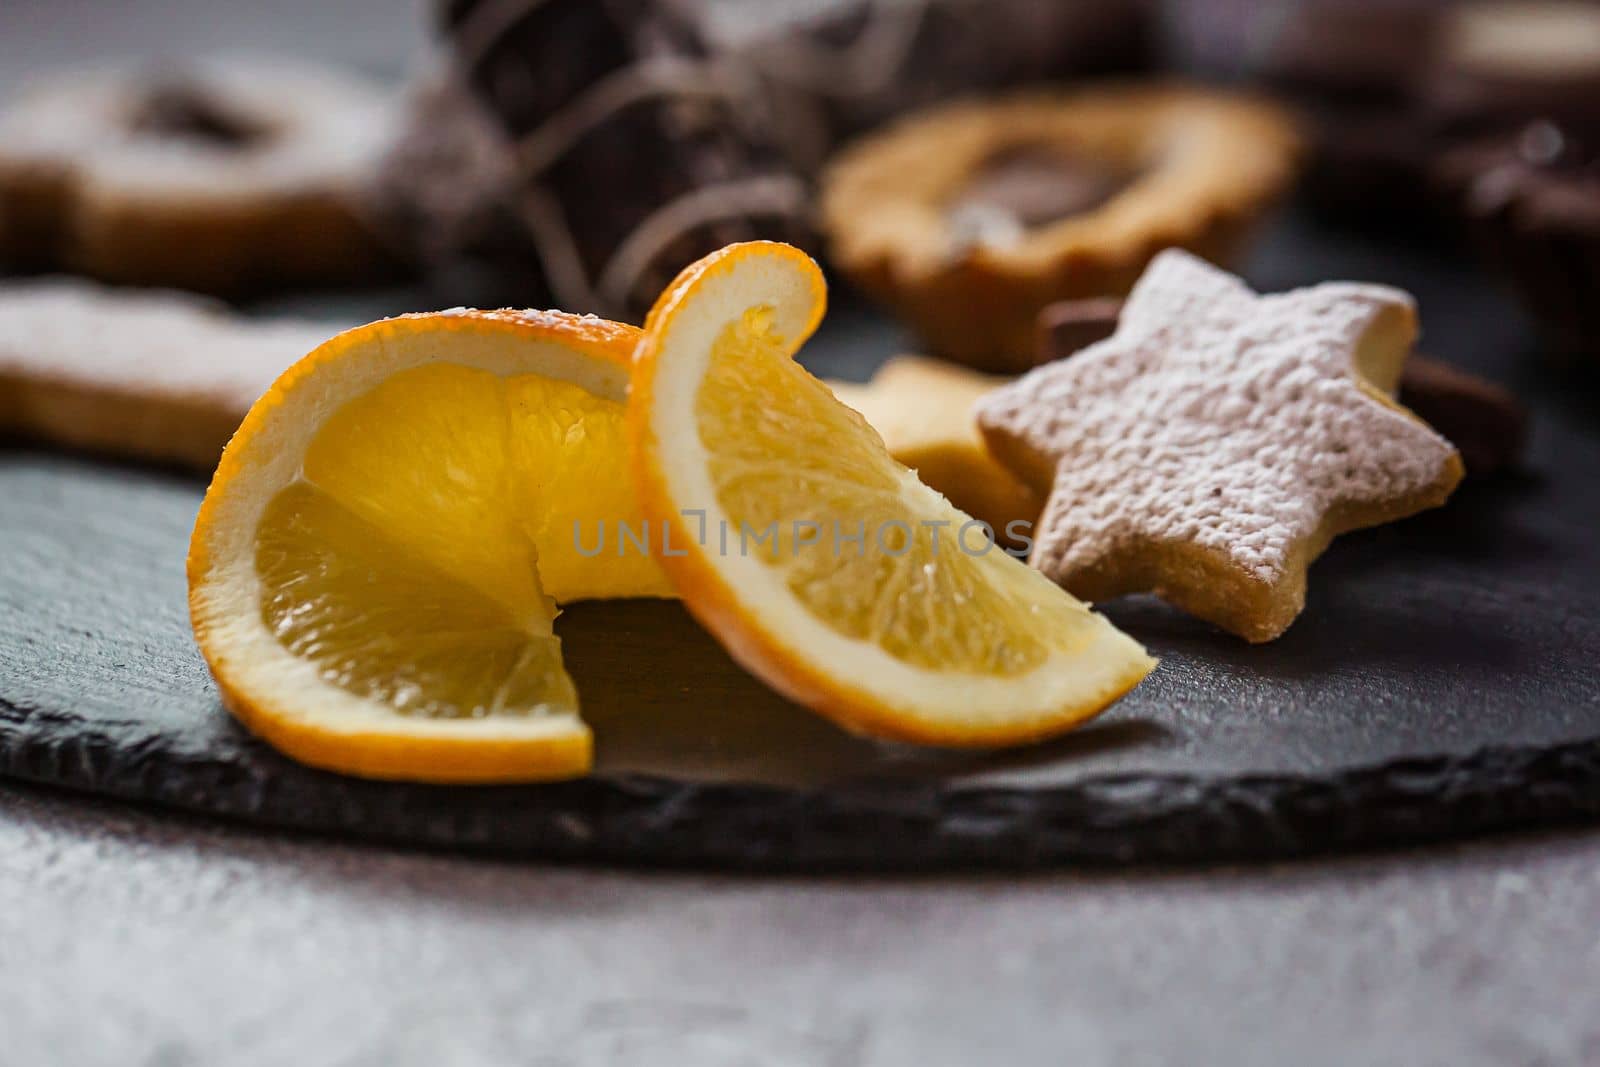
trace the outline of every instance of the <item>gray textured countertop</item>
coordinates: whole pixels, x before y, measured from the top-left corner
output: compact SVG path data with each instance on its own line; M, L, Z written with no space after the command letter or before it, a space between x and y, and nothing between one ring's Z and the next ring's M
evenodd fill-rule
M1600 1058L1600 834L1555 835L1332 863L1200 872L941 880L711 878L508 865L265 835L46 792L0 788L0 1064L142 1065L287 1064L778 1065L874 1067L972 1063L1406 1065L1595 1064Z

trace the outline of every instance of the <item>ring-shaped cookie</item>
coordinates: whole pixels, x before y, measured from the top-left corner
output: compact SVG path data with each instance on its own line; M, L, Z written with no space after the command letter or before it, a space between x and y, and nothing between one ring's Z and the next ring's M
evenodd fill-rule
M189 62L179 72L93 71L38 86L0 116L0 258L31 267L71 269L111 281L221 292L345 280L368 273L379 257L374 236L359 216L357 198L393 136L393 107L388 95L366 84L320 69L291 64L219 60Z
M1292 120L1281 108L1259 99L1204 89L1164 85L1106 87L1073 93L1034 94L987 102L961 102L913 117L846 148L824 174L820 211L835 264L912 326L931 350L989 370L1019 370L1031 365L1036 315L1055 300L1125 294L1157 251L1175 245L1225 265L1294 174L1300 144Z

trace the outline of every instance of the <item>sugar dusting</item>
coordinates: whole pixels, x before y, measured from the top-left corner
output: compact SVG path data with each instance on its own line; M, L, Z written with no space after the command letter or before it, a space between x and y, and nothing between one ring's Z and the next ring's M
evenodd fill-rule
M68 383L126 395L133 401L146 396L189 399L235 413L241 417L282 371L339 330L339 326L299 321L265 322L242 319L209 300L178 293L116 290L81 281L52 279L0 285L0 376Z
M313 191L345 195L360 189L395 135L400 113L392 94L367 82L309 64L222 56L192 57L158 78L145 69L78 70L32 87L0 114L0 146L12 165L69 170L88 196L102 198L163 196L189 197L200 203ZM141 131L133 119L141 100L165 81L187 86L206 100L270 133L245 149Z
M1364 393L1353 374L1353 354L1364 333L1386 308L1412 306L1408 295L1382 286L1336 283L1260 297L1237 279L1184 252L1170 250L1158 256L1131 294L1116 335L1066 360L1043 366L985 399L977 409L984 430L1056 461L1056 478L1035 538L1034 563L1056 578L1097 567L1134 543L1184 542L1210 549L1265 583L1282 578L1295 545L1314 535L1330 511L1342 503L1374 503L1418 493L1438 480L1454 449L1430 428Z

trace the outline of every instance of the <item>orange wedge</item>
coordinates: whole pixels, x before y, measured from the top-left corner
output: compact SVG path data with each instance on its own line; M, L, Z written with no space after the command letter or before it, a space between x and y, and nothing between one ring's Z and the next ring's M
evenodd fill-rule
M226 449L195 523L188 566L193 632L228 708L252 731L303 763L357 775L438 782L528 781L582 775L591 765L591 742L552 627L556 601L595 597L667 595L671 589L648 556L592 552L600 525L638 519L625 459L623 413L636 328L557 312L457 312L405 316L351 330L325 343L282 375L252 409Z
M823 317L826 291L820 271L805 254L785 244L754 242L730 246L686 268L655 304L636 358L627 411L628 436L641 507L656 531L658 559L686 604L744 666L784 694L854 730L882 737L955 747L1014 744L1055 735L1092 717L1141 680L1155 664L1139 645L1016 558L984 541L982 529L891 457L877 433L791 357Z

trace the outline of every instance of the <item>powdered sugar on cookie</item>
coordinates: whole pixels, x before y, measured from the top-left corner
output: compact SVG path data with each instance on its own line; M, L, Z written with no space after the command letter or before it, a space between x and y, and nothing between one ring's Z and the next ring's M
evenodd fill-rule
M1254 640L1276 635L1297 614L1303 597L1304 568L1337 532L1398 517L1441 502L1460 475L1455 448L1419 420L1386 400L1415 336L1414 304L1406 294L1381 286L1333 283L1273 296L1257 296L1239 280L1185 253L1170 250L1160 255L1134 289L1114 335L1067 360L1038 369L980 403L979 422L996 452L1049 489L1050 498L1035 537L1033 563L1074 592L1097 598L1149 588ZM1249 585L1272 611L1238 619L1239 603L1211 606L1219 593L1237 601Z
M282 371L342 327L305 322L258 322L237 317L211 301L175 293L113 290L81 281L47 280L0 285L0 429L81 447L191 464L209 471L231 433L251 405Z
M0 152L10 165L67 168L96 194L187 195L209 201L270 193L356 191L394 137L397 109L391 95L358 79L308 65L234 58L188 59L179 69L165 74L135 69L83 70L32 87L0 117ZM240 137L199 137L145 127L140 112L154 93L179 89L242 127Z
M398 110L390 92L341 73L302 64L206 56L167 67L77 71L33 86L0 111L0 262L36 270L66 270L118 283L233 294L367 279L391 270L388 253L363 204L379 160L392 142Z

